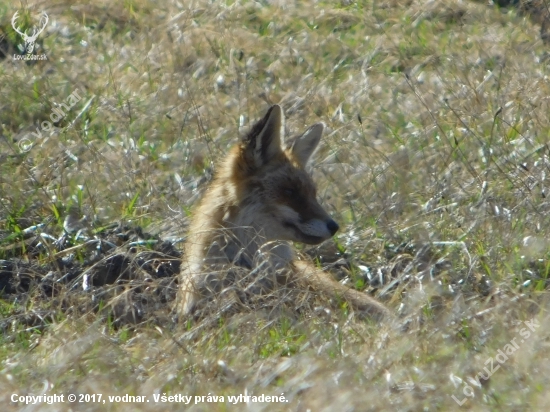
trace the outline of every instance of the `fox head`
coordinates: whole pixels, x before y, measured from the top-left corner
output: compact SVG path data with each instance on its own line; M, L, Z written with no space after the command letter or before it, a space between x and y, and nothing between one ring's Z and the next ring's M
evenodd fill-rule
M318 244L334 235L340 227L321 206L316 198L316 187L311 177L306 171L306 166L311 156L315 151L321 138L324 127L323 123L314 124L301 135L284 145L282 141L284 128L284 115L280 106L274 105L268 111L264 118L254 125L248 135L243 138L235 153L231 166L232 181L235 185L235 196L240 212L239 224L250 226L260 231L267 240L283 240L294 241L310 244Z

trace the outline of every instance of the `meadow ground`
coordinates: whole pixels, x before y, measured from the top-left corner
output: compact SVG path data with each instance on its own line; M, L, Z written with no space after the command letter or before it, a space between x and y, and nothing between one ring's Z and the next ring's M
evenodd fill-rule
M549 259L550 54L536 21L514 10L468 1L237 1L233 2L128 0L124 2L59 0L16 4L0 0L0 401L3 410L190 410L194 411L545 410L549 402ZM342 228L332 242L305 251L342 281L377 297L395 311L396 319L377 322L362 318L344 304L304 291L282 291L235 310L208 303L194 318L176 323L171 308L174 299L181 246L193 207L213 173L216 163L272 102L283 105L290 132L322 120L329 126L313 169L321 200ZM13 59L23 41L12 28L12 15L19 10L21 29L37 24L41 9L50 16L33 52L48 59L30 62ZM13 395L63 394L65 403L27 405L11 402ZM284 403L243 401L240 395L275 396ZM124 402L123 395L143 396L143 402ZM77 394L77 402L68 403L68 394ZM163 399L162 394L192 398Z

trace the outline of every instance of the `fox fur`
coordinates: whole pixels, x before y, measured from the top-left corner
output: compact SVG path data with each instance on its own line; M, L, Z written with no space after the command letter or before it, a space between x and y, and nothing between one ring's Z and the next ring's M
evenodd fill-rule
M300 242L312 245L318 244L332 237L340 227L317 201L315 184L306 170L307 163L319 144L324 128L324 123L314 124L293 141L283 144L284 116L280 106L274 105L219 165L214 179L195 212L185 246L179 285L177 308L180 317L188 316L201 298L207 293L209 281L208 268L222 265L235 265L251 269L261 265L274 276L262 280L258 287L263 290L282 285L307 288L320 293L346 300L354 308L376 317L390 313L385 306L368 295L345 286L335 281L330 275L295 253L289 242Z

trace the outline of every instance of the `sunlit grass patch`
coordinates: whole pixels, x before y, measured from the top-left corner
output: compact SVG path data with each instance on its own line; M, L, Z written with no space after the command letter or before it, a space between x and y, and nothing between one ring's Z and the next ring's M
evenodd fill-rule
M548 276L548 215L549 59L535 20L511 8L506 13L476 2L240 2L161 3L138 0L114 5L107 2L28 5L31 12L43 8L51 18L35 47L49 59L29 64L11 59L23 39L11 29L11 19L19 5L0 3L0 44L9 54L0 53L0 388L0 398L9 409L11 393L69 392L148 395L151 403L108 406L115 410L182 409L178 404L154 404L152 394L237 395L244 393L286 394L285 405L251 405L259 410L315 410L454 409L466 385L474 385L463 408L486 409L545 408ZM378 297L396 313L396 320L376 323L355 313L344 302L330 301L309 291L281 291L241 307L208 301L198 316L176 323L173 311L181 244L194 207L228 149L272 103L282 104L290 131L321 121L328 126L313 172L321 201L342 227L334 242L304 251L343 283ZM476 386L471 381L533 318L541 323L488 381ZM77 89L82 97L51 131L42 131L42 123ZM193 410L237 410L244 405L192 404Z

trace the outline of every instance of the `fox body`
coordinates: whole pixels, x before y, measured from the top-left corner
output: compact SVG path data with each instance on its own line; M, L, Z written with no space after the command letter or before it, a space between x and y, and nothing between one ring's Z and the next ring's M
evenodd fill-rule
M386 307L368 295L349 288L337 282L327 273L317 268L311 263L298 257L288 242L294 241L312 245L321 243L334 235L339 227L318 202L314 182L306 171L306 165L317 147L325 126L321 123L315 124L294 140L283 145L284 117L281 107L274 104L261 120L254 125L250 131L219 166L215 177L196 211L191 224L184 251L178 300L178 311L181 316L188 315L209 287L208 267L223 267L230 264L253 269L261 265L273 276L263 279L257 287L263 289L282 284L303 286L331 296L335 295L346 300L357 309L377 315L388 313Z

